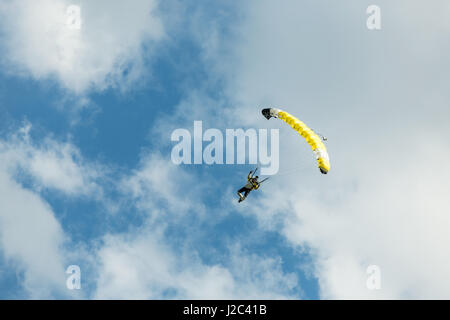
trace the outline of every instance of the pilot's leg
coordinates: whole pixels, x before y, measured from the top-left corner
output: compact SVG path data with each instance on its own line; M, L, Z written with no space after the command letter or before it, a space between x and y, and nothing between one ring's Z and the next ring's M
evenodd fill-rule
M243 197L242 192L246 191L247 190L244 186L243 188L239 189L237 193L241 200L245 199L244 198L244 195Z

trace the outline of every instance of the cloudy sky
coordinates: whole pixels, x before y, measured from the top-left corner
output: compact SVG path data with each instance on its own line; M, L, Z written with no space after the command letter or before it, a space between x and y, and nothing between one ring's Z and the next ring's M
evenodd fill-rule
M449 134L450 4L447 0L419 1L304 0L300 1L176 1L136 0L131 2L98 0L4 0L0 5L0 299L389 299L450 298L450 171L446 163L450 156ZM202 120L204 128L280 129L280 172L240 205L235 194L254 165L175 165L171 160L171 133L179 127L192 131L194 120ZM283 108L326 135L332 167L328 175L320 175L309 146L281 121L263 119L260 107ZM366 9L375 3L381 10L381 30L368 30ZM73 264L81 268L81 289L69 290L67 268ZM381 287L373 291L367 286L369 266L378 266ZM74 9L79 8L80 19L73 22Z

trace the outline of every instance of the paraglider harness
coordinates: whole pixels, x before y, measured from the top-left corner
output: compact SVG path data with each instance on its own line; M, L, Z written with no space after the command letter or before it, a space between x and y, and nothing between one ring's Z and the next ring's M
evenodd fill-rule
M254 171L250 171L247 178L248 182L245 186L238 190L238 194L240 198L239 201L240 202L244 200L252 190L257 190L263 182L267 180L269 178L266 178L260 182L258 182L257 176L255 179L254 176L258 169L257 167ZM244 195L242 196L241 192L242 193L243 191Z

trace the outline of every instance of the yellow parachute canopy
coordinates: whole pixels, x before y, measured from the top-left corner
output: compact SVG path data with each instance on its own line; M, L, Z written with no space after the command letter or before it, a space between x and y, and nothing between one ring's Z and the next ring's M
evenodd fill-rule
M272 117L278 118L282 120L288 124L302 136L311 147L316 156L316 157L320 171L324 174L327 174L330 168L329 157L326 148L321 139L316 133L300 120L288 113L282 110L274 108L270 108L266 109L262 109L262 113L268 120Z

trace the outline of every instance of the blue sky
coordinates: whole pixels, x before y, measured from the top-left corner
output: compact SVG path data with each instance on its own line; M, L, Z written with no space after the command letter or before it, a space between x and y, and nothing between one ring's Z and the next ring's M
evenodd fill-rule
M118 1L10 1L0 4L0 204L0 298L5 299L168 299L242 299L449 298L448 250L449 172L441 163L450 153L446 140L449 111L447 43L450 27L444 16L450 9L444 0L428 4L380 1L382 30L368 31L366 9L371 3L348 1L287 1L282 4L272 1L218 2L139 0L128 6ZM171 133L178 128L192 129L194 120L202 120L204 128L280 128L280 173L240 205L235 194L253 165L174 165L171 160ZM305 143L280 122L265 120L260 113L261 106L282 107L327 135L332 167L330 175L321 176ZM81 266L81 290L67 290L65 269L71 265ZM69 31L65 22L69 5L81 7L82 29ZM367 266L379 265L383 282L381 290L367 290Z

